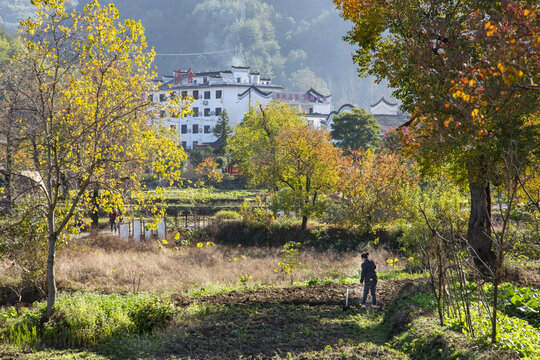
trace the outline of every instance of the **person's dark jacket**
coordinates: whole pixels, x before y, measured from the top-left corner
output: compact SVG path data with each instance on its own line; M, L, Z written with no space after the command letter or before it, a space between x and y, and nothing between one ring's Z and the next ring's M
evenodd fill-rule
M376 270L376 266L375 264L372 260L368 259L367 259L362 263L361 268L361 276L360 283L364 283L364 280L368 281L371 280L376 280L377 278L375 268Z

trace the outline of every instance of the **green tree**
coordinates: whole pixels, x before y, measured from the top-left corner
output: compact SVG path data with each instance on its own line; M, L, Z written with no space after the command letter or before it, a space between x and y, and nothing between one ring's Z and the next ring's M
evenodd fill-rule
M233 130L231 126L230 127L230 122L228 114L224 109L217 121L213 131L214 136L218 138L214 144L214 150L215 154L220 155L225 154L225 150L227 146L229 139L233 135Z
M333 146L326 131L308 127L305 120L298 115L295 110L286 104L278 102L272 102L264 106L252 107L236 130L235 134L231 140L231 146L235 159L239 160L250 185L264 187L272 191L277 191L273 204L275 208L293 212L302 217L302 229L306 229L308 217L321 213L323 204L320 200L321 195L334 190L339 177L337 173L339 168L340 151Z
M145 168L171 181L179 179L181 162L185 157L183 150L176 145L177 140L170 130L148 120L147 112L157 105L151 103L145 95L153 89L150 80L156 75L149 71L154 54L146 51L144 30L140 23L129 19L119 22L118 10L111 4L102 8L97 1L90 2L79 12L67 12L64 1L35 0L36 16L21 22L20 28L23 35L23 48L13 60L21 65L19 70L4 75L11 79L12 86L5 90L12 99L22 95L29 100L30 107L19 114L22 144L13 155L14 162L32 176L34 200L32 210L36 209L45 217L48 247L47 268L47 316L52 314L57 295L55 269L56 254L61 237L79 206L91 206L93 187L104 189L97 200L107 209L125 206L125 195L134 200L137 207L149 201L139 187ZM166 110L182 115L187 111L182 103L170 103Z
M276 138L280 132L286 125L295 126L299 126L305 124L305 120L298 115L296 111L286 104L278 102L271 102L263 106L251 107L244 117L241 123L236 127L234 136L231 138L230 147L233 152L234 159L239 161L248 179L250 185L255 187L260 186L273 189L276 183L276 173L272 170L275 164Z
M375 118L364 110L355 108L352 113L344 113L336 116L332 119L331 132L332 137L336 142L337 146L343 149L351 149L356 150L361 148L364 149L368 149L373 147L380 141L379 136L381 132L380 126Z

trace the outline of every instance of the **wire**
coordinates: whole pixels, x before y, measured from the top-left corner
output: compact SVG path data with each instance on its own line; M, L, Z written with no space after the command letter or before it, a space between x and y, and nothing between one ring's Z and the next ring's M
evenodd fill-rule
M236 49L227 49L229 50L224 50L207 52L193 53L169 54L165 54L157 53L156 56L191 56L208 55L226 53L236 51Z

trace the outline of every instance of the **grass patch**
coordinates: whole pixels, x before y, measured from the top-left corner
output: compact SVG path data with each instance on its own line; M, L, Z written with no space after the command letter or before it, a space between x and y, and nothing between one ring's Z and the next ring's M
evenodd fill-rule
M377 276L379 280L412 280L428 278L430 274L426 271L422 272L410 272L403 270L392 270L387 272L378 273Z
M216 219L221 220L238 220L242 219L242 215L240 215L237 211L229 210L219 210L214 216Z
M2 344L0 347L0 359L25 360L41 360L45 359L50 360L107 360L111 358L98 354L85 351L63 350L53 350L49 349L41 350L23 351L18 347L7 344Z
M93 347L117 337L121 337L125 334L140 334L149 333L164 326L174 318L175 310L171 302L160 298L155 295L146 293L118 295L104 295L93 293L82 293L68 294L64 293L58 298L54 314L48 320L45 316L46 308L45 302L35 304L32 310L24 309L21 313L12 307L0 311L0 322L2 330L0 334L0 338L7 343L19 345L39 346L43 345L64 348Z

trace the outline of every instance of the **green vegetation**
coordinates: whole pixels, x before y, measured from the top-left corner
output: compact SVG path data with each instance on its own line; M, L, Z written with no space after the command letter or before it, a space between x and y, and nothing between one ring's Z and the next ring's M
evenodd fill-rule
M353 113L345 113L332 117L331 135L334 141L336 141L337 146L345 150L350 149L354 150L374 148L376 144L380 141L379 137L381 129L379 124L373 115L361 109L353 109Z
M219 210L214 216L216 219L221 220L238 220L242 218L242 217L238 212L230 210Z
M231 138L225 112L216 130L216 150L193 151L190 156L198 179L184 184L198 189L180 189L185 155L168 127L149 127L142 113L152 104L145 95L152 90L150 68L153 52L147 53L142 24L132 20L121 21L114 5L82 4L73 13L60 1L33 0L37 15L23 22L21 43L0 33L0 305L0 358L44 358L173 359L311 359L538 359L540 339L540 177L538 97L538 34L537 11L528 0L492 3L478 0L461 1L450 7L445 0L419 5L406 0L334 0L344 17L355 22L348 39L360 47L355 57L360 68L389 81L411 115L411 122L390 136L402 142L375 141L373 127L366 138L350 123L336 138L354 147L371 145L371 149L336 149L326 130L310 126L288 104L272 102L251 108ZM289 72L300 87L310 82L326 86L302 61L307 55L291 43L313 25L279 17L273 9L293 9L299 3L261 1L185 0L191 16L205 18L209 29L220 33L204 46L241 44L236 55L283 80ZM98 231L78 235L83 217L96 222L114 208L126 216L169 216L167 238L134 243ZM358 308L360 254L367 252L377 265L379 308ZM225 180L224 187L239 183L215 170L238 159L248 185L262 190L222 191L209 187ZM274 31L274 21L281 21L291 45L285 57L280 46L283 35ZM176 117L186 115L190 101L178 100L168 110ZM163 181L176 188L150 190L145 186ZM162 21L168 32L185 25ZM301 10L315 16L316 6ZM157 11L146 16L165 20ZM135 1L134 12L144 8ZM317 18L324 24L326 13Z
M243 200L247 198L252 198L259 195L260 191L256 190L224 190L207 187L200 188L186 188L182 189L170 188L166 188L157 193L154 191L149 191L149 193L158 195L166 201L174 201L174 203L179 203L190 204L201 203L203 204L213 200Z
M459 323L452 323L449 328L437 325L435 298L425 289L425 282L407 280L397 283L380 282L382 297L391 301L384 311L363 311L356 307L343 311L342 305L345 287L334 281L309 279L302 287L286 288L239 286L212 290L204 288L185 297L172 294L159 297L149 294L102 295L96 294L62 294L58 301L58 316L45 320L45 303L38 303L30 310L5 309L0 314L4 345L0 349L0 354L20 354L22 359L34 359L33 355L20 353L21 346L50 359L89 359L172 358L189 356L193 359L210 358L271 357L275 359L333 359L337 356L343 359L425 359L430 358L449 359L513 359L516 351L525 359L534 359L538 355L535 343L540 335L540 331L517 318L508 316L503 322L506 331L498 350L490 349L484 342L475 347L470 339L459 331ZM39 350L48 345L57 348L86 348L89 352L83 353L61 350ZM315 294L329 297L326 303L311 303ZM294 296L295 305L287 303L287 296ZM341 286L336 294L330 290L336 286ZM348 288L354 283L343 281ZM526 334L528 341L519 341ZM279 353L274 344L281 344ZM241 305L235 301L246 302Z
M31 310L24 308L20 311L13 307L4 309L0 313L1 328L0 337L3 341L20 346L34 346L43 345L57 347L74 347L78 348L98 345L126 335L150 333L156 329L166 326L168 322L172 320L176 312L170 300L163 300L152 294L103 295L92 293L68 294L63 293L58 299L55 309L55 315L47 320L45 303L35 304Z

